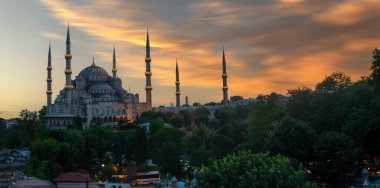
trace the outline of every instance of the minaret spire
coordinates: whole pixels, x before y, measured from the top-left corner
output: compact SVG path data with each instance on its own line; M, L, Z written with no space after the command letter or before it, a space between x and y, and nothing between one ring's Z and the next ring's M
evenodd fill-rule
M180 85L179 76L179 72L177 60L176 58L176 83L175 81L176 89L176 107L180 107Z
M113 55L113 67L112 72L113 74L113 78L116 78L117 69L116 68L116 57L115 50L115 46L114 44Z
M66 67L64 71L66 76L66 84L64 88L65 90L65 99L67 113L71 111L71 95L73 87L71 79L72 70L71 67L71 61L72 57L71 52L71 45L70 34L69 23L67 29L66 48L66 52L65 56L66 62Z
M50 41L49 43L48 58L47 75L47 88L46 92L47 96L47 113L49 113L51 107L52 101L52 90L51 86L52 82L52 77L51 73L52 69L51 60L51 52Z
M223 81L223 89L222 87L223 93L223 99L222 103L225 105L227 105L229 103L228 98L228 90L227 79L226 62L224 49L224 45L223 47L223 57L222 61L223 71L222 75Z
M69 22L68 25L67 30L66 45L66 54L70 54L71 49L70 48L71 40L70 39L70 35Z
M151 110L152 108L152 99L151 90L152 92L151 76L152 74L150 65L151 61L150 54L150 49L149 34L148 29L147 27L147 31L146 48L146 55L145 60L146 66L146 70L145 74L146 78L146 84L145 88L146 92L146 98L147 110Z
M147 27L147 32L146 47L146 57L149 58L150 58L150 47L149 32Z
M93 55L92 67L93 66L95 66L94 57Z

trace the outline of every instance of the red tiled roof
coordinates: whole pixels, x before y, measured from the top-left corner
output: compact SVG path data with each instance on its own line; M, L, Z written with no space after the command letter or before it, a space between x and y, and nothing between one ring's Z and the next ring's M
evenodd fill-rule
M63 173L61 174L57 177L52 180L55 182L87 182L91 181L89 174L74 172L66 172L68 173Z

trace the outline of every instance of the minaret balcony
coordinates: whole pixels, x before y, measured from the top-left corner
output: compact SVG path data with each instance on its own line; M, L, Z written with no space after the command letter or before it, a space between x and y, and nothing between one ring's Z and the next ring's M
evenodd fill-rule
M117 69L113 68L115 69L112 69L112 72L115 73L117 72Z
M180 92L179 91L174 93L177 95L180 95Z
M180 85L180 83L181 82L177 81L176 80L175 85Z
M66 54L64 55L65 59L71 59L72 58L72 54Z
M52 78L47 78L46 81L48 82L52 82Z
M65 85L64 88L67 89L72 89L73 87L73 85Z
M48 71L51 71L52 69L51 65L50 67L49 65L47 68Z
M145 86L145 90L152 90L152 86Z
M47 90L46 93L46 94L51 95L52 93L52 91L51 90Z
M227 75L225 72L223 75L222 73L222 76L223 78L228 76Z
M223 86L223 90L228 90L228 86Z
M146 77L147 76L152 75L152 72L145 72Z
M71 74L72 73L72 69L65 69L64 71L66 74L69 73Z
M145 60L146 61L151 61L151 58L150 57L146 57Z

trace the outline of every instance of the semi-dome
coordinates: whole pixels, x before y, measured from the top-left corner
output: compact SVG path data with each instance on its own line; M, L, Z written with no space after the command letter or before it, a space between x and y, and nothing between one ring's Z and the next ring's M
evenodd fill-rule
M113 93L114 91L114 90L109 84L102 82L98 82L91 84L88 89L89 92L92 93Z
M92 66L87 67L80 72L79 75L79 76L83 77L96 76L109 76L109 75L106 70L105 70L102 68L95 65L90 65Z

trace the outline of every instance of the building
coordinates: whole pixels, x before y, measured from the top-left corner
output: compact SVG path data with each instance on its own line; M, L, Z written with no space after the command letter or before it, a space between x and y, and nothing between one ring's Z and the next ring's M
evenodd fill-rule
M46 180L42 180L35 177L26 177L25 175L25 177L18 179L15 184L15 188L54 188L54 186L50 181Z
M241 96L234 96L230 97L230 102L233 103L235 103L243 100L245 99Z
M112 76L104 69L96 65L94 58L91 65L81 70L74 80L71 79L72 70L71 67L71 47L70 30L68 26L67 32L66 45L66 54L64 55L66 62L66 67L64 71L66 79L66 83L64 87L58 94L53 104L52 101L52 77L51 72L52 68L51 55L51 49L49 44L47 74L47 100L46 125L50 128L67 128L68 125L72 124L75 117L80 117L83 122L83 128L87 128L93 123L105 125L112 125L120 119L126 119L131 120L141 113L152 108L152 97L151 92L152 88L151 81L151 77L152 73L150 67L151 60L150 55L149 33L147 31L146 56L145 60L146 66L146 102L140 102L139 98L139 94L133 94L122 88L122 81L117 75L115 46L113 51Z
M90 175L85 173L71 172L66 172L68 173L63 173L61 174L57 177L52 180L55 182L57 188L74 188L72 187L79 188L89 188L89 183L91 180Z

